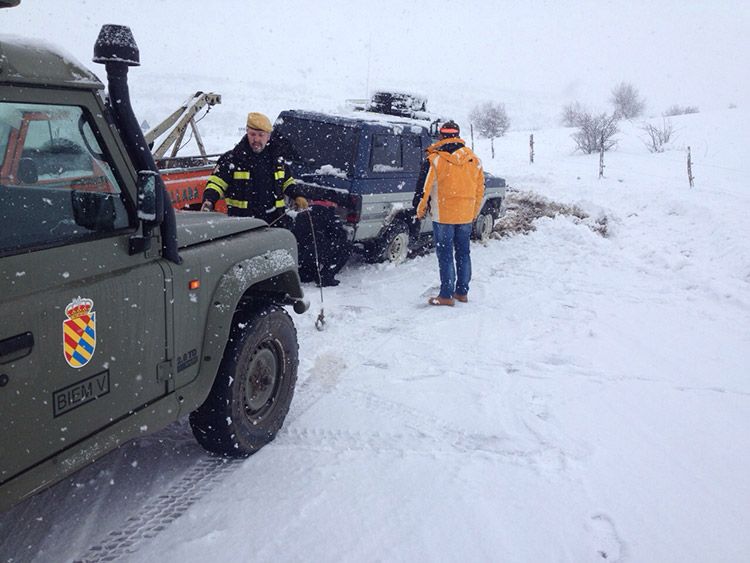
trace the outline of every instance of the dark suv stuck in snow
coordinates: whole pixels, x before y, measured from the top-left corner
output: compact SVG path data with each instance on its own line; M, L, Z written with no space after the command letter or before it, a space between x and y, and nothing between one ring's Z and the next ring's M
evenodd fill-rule
M413 222L414 211L412 201L425 150L434 140L430 133L429 123L415 119L369 112L354 112L348 115L338 115L292 110L281 112L274 125L274 138L285 145L297 182L314 203L332 208L342 223L348 241L362 250L366 258L372 261L400 261L406 258L410 249L418 248L431 239L432 227L429 216L418 225ZM502 213L502 202L505 195L505 180L485 173L485 192L483 206L474 226L474 238L485 238L491 232L494 222Z

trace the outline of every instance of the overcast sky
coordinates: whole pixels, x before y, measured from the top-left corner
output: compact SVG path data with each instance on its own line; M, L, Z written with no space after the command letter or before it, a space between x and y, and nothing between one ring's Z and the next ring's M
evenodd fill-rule
M605 110L611 88L622 80L633 83L648 101L648 111L656 116L670 104L697 105L703 110L750 103L750 3L738 1L579 1L405 2L396 0L311 2L299 0L281 2L245 0L183 1L184 13L174 13L174 3L157 0L115 1L111 0L22 0L22 6L0 12L1 32L41 38L62 46L90 67L93 42L103 22L131 25L142 52L143 72L187 74L214 77L215 81L254 80L266 84L308 84L312 89L328 88L344 97L364 97L368 90L383 86L414 90L437 99L493 99L523 108L524 102L555 105L575 99Z

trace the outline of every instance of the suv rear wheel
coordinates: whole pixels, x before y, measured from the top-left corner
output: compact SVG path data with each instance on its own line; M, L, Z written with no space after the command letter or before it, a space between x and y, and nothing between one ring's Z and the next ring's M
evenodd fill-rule
M235 314L234 323L219 371L208 398L190 417L190 423L194 434L199 443L210 452L230 457L247 457L274 439L289 410L297 377L298 349L296 330L286 311L276 305L267 305L247 313Z
M478 215L474 223L473 230L473 238L482 241L488 240L492 232L494 225L494 216L490 211L485 209Z
M409 229L405 222L400 220L396 220L387 227L382 237L378 240L365 245L365 256L368 262L382 262L401 263L408 257L409 249Z

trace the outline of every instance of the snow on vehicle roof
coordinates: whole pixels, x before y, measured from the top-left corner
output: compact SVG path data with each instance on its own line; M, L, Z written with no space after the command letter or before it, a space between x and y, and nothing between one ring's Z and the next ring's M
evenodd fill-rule
M40 40L32 40L12 35L0 34L0 82L11 83L41 84L53 86L57 85L80 88L95 88L100 89L104 87L100 80L89 70L64 50Z
M276 119L276 124L283 124L285 115L339 124L345 126L354 126L362 123L387 128L397 134L401 134L406 127L411 133L418 134L429 130L428 122L406 117L396 116L366 111L342 110L326 113L302 110L286 110Z

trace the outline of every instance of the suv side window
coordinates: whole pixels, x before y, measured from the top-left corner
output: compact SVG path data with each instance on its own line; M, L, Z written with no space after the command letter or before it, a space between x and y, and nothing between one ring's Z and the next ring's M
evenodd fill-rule
M105 157L92 128L92 123L81 107L71 106L0 102L0 251L0 256L25 252L112 235L130 227L134 220L123 191Z
M401 137L396 135L374 134L372 142L371 163L371 170L375 172L382 172L403 171L403 159L402 152Z
M405 170L418 173L419 172L424 155L421 144L421 138L415 135L403 135L403 166Z

